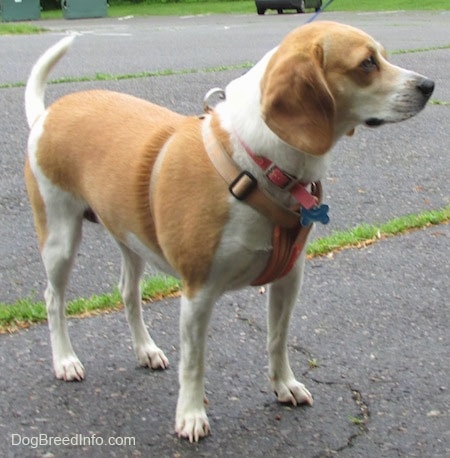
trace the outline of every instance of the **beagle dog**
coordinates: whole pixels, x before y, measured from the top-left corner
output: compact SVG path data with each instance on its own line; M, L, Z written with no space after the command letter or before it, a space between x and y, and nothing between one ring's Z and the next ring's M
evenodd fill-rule
M377 126L406 120L422 110L434 89L434 83L425 77L387 62L384 48L367 34L355 28L332 22L317 22L295 29L274 49L268 52L250 71L229 83L222 99L203 116L184 116L130 95L101 90L72 93L61 98L46 109L44 102L45 83L51 70L72 44L73 37L65 37L41 56L33 68L25 90L26 118L31 129L25 166L25 176L42 258L48 280L45 296L56 377L67 381L82 380L86 371L71 346L64 310L65 289L81 236L83 219L99 221L117 242L122 256L120 288L138 362L153 369L166 369L170 362L148 333L141 314L140 282L145 261L182 280L183 290L181 295L179 389L175 427L177 434L194 442L208 435L210 428L205 408L204 363L207 328L214 302L226 291L251 285L265 271L275 251L274 228L302 227L300 212L319 205L312 183L318 184L325 177L331 148L343 134L351 135L357 125ZM313 405L312 395L296 378L290 366L287 349L289 320L301 286L305 252L302 248L282 275L266 275L263 282L270 283L268 295L268 339L269 377L279 402ZM293 195L296 188L303 197Z

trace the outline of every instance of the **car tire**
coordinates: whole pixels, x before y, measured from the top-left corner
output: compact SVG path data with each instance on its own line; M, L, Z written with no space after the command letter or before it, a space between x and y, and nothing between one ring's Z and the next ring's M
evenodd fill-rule
M281 9L277 9L278 14L283 14L283 10Z
M306 9L305 2L306 1L302 0L300 2L299 8L297 10L298 13L305 13L305 7Z
M260 7L258 7L257 10L257 14L260 15L264 15L266 10L264 8Z

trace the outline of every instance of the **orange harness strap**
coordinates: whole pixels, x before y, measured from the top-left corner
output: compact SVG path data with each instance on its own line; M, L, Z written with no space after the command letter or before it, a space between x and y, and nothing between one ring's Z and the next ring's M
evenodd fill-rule
M291 229L286 229L275 225L272 238L272 249L271 256L263 272L250 284L253 286L258 286L270 283L283 277L288 274L301 254L305 246L306 240L312 226L302 227Z
M312 224L305 226L299 225L293 228L284 228L278 225L274 227L272 238L272 249L271 256L264 270L251 284L253 286L259 286L270 283L283 277L289 273L304 250L308 236L312 228ZM312 193L318 200L319 204L322 199L322 190L320 182L314 182L312 186Z

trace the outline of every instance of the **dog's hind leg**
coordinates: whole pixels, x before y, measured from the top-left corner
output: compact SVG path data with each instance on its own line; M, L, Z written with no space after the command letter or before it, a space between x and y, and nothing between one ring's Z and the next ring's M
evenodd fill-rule
M312 405L314 400L311 395L304 385L297 381L290 366L288 354L287 342L290 318L301 286L304 263L304 253L291 272L285 277L271 284L269 289L268 310L268 341L269 363L269 376L274 390L279 401L285 403L291 403L294 405L305 403Z
M156 369L166 369L170 363L161 349L157 346L149 334L144 323L142 315L140 280L144 269L145 263L141 257L119 242L119 246L122 254L122 259L121 274L119 284L119 290L125 304L126 314L132 336L133 346L139 362L143 366L147 366Z
M66 193L60 190L53 190L46 199L47 235L41 249L41 253L48 280L45 296L52 348L54 369L57 378L67 381L84 379L85 373L84 368L73 350L68 332L65 314L65 292L73 262L80 242L83 210L79 202Z
M72 266L81 238L81 233L83 214L86 209L86 203L52 183L41 170L36 156L37 146L42 130L43 119L36 123L30 135L28 147L28 156L25 162L25 174L27 189L33 212L35 226L39 241L41 255L47 276L47 287L44 295L46 301L48 324L50 332L54 368L56 377L67 381L83 379L85 374L83 366L74 352L70 341L65 314L65 296L66 288Z

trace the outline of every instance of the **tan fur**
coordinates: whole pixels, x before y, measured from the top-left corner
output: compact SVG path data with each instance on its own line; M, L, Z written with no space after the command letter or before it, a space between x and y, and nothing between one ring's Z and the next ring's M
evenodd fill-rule
M261 84L262 100L262 113L267 125L282 139L300 150L313 154L321 155L328 151L332 143L335 112L334 99L328 88L323 69L323 46L318 33L314 34L305 33L301 27L288 35L270 61Z
M28 196L32 207L35 227L40 248L41 250L45 243L47 236L47 224L45 208L45 204L40 193L36 180L31 170L28 157L25 162L24 169L25 178Z
M158 153L171 134L185 118L163 108L130 96L106 91L90 91L65 96L54 103L50 108L44 127L45 133L39 141L38 164L50 180L64 190L84 199L99 217L104 225L121 241L129 230L137 235L144 243L148 243L155 249L158 245L149 209L148 189L152 167ZM49 126L59 125L59 129L54 129Z
M185 293L189 298L206 281L212 260L228 215L228 192L226 184L216 172L206 154L202 141L201 130L202 121L197 118L189 118L171 140L162 165L152 196L155 222L160 244L167 261L181 273L185 283Z
M66 191L84 200L117 239L124 242L127 234L132 233L144 244L165 257L194 290L206 280L210 263L220 238L221 231L227 216L227 189L224 182L217 176L201 142L201 120L180 115L145 101L127 95L104 91L89 91L65 96L51 106L45 121L44 132L39 141L38 164L50 181ZM150 204L149 193L150 179L155 159L167 141L168 147L164 161L154 185L153 205ZM36 209L38 219L45 218L43 206ZM51 129L55 124L60 128ZM212 190L204 194L204 189ZM211 202L210 196L216 196Z

